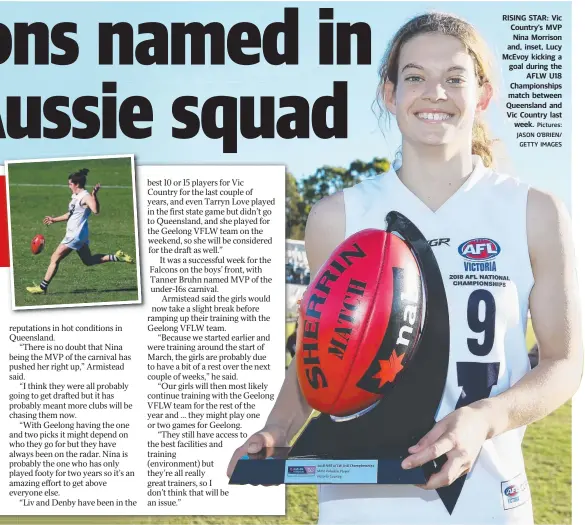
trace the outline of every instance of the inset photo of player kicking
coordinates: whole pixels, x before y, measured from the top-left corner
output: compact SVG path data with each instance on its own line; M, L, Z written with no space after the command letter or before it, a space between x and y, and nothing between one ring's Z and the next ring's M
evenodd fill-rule
M13 308L29 308L66 305L140 302L138 268L135 264L137 241L135 218L134 174L132 156L26 162L11 162L7 164L10 211L10 225L12 245ZM68 210L62 214L53 214L56 209L62 208L65 198L69 198ZM74 251L80 259L65 259ZM69 195L64 192L67 183ZM90 237L90 217L92 225Z

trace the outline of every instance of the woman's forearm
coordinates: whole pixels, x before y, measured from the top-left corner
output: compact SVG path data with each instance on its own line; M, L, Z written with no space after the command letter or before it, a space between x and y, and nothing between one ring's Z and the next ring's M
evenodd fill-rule
M548 415L570 399L577 390L581 380L582 368L580 358L577 354L574 358L556 359L542 359L539 364L510 389L497 396L479 401L469 406L482 410L490 424L489 439L507 431L530 424Z
M53 222L60 222L67 221L70 215L71 214L67 213L61 216L57 217L53 217Z

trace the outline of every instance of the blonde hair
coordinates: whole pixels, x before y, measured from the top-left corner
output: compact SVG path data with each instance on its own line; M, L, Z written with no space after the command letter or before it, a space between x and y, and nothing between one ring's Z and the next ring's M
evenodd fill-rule
M391 41L385 54L379 69L379 75L380 79L377 92L377 98L379 107L384 109L384 86L386 82L391 82L395 87L398 79L398 65L400 52L403 45L417 35L428 33L437 33L457 38L465 47L468 54L472 57L475 67L475 74L480 87L488 83L495 89L495 74L490 52L486 44L474 27L463 19L448 14L433 12L415 17L402 26ZM494 140L490 138L487 126L481 118L476 115L472 131L472 154L479 155L487 167L493 164L493 156L492 147Z

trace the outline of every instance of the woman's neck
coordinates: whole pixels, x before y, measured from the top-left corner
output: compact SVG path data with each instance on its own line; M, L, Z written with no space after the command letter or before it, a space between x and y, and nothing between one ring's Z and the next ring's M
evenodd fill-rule
M414 150L404 141L402 152L402 164L397 174L404 185L430 208L436 210L454 194L463 184L473 170L473 161L470 147L465 153L461 151L451 155L441 146L427 146L426 151Z

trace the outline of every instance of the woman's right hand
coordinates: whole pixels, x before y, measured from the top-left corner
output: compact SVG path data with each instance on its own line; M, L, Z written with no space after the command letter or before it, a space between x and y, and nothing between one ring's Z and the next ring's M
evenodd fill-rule
M284 447L288 446L285 429L275 425L268 425L248 438L245 443L234 452L228 466L227 472L227 476L231 477L238 460L245 455L258 453L264 448Z
M43 219L43 224L48 226L49 225L54 223L55 222L53 217L47 216Z

